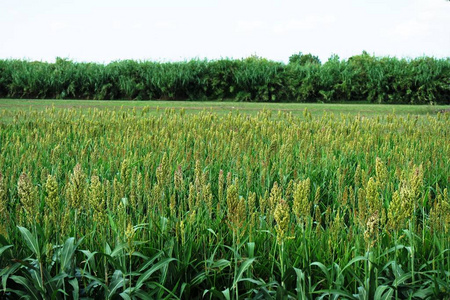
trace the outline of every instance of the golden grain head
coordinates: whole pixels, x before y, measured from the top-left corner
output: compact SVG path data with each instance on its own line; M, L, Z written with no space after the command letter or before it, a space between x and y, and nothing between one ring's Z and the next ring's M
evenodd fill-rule
M274 218L276 222L276 227L275 227L277 234L277 239L278 243L282 243L284 240L289 231L290 217L290 209L288 204L285 200L281 199L276 205L276 207L274 211Z

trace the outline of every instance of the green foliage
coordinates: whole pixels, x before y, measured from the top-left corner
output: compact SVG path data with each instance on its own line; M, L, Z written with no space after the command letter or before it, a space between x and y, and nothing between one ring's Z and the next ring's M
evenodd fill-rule
M288 65L254 56L238 60L223 59L210 61L204 60L195 60L167 63L125 60L113 62L106 65L91 63L78 63L65 59L57 58L55 63L33 62L18 60L0 60L0 98L103 99L114 100L121 99L130 100L160 99L169 100L217 100L228 99L240 101L313 102L363 101L377 103L432 104L450 104L450 59L438 59L430 57L421 57L414 59L400 59L393 57L374 57L365 52L345 60L340 60L337 56L333 56L322 65L317 56L301 53L290 56Z
M310 64L321 64L321 62L319 58L318 57L311 54L303 54L300 52L297 54L295 54L289 57L289 64L296 64L304 66Z

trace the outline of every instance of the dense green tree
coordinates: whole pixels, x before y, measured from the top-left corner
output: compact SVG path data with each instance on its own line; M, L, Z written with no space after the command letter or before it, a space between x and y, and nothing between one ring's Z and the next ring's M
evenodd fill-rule
M321 64L321 62L317 55L315 56L309 53L307 54L302 54L302 52L298 52L300 53L292 55L289 58L289 63L292 64L306 65L309 64Z

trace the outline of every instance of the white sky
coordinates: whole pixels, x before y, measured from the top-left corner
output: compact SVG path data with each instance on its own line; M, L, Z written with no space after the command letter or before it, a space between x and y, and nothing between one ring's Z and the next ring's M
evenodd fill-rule
M0 59L13 58L49 61L54 61L57 56L79 61L104 62L127 59L173 61L195 58L242 58L253 54L277 61L287 61L290 55L299 52L317 54L324 63L333 53L344 59L365 51L378 56L416 57L421 56L450 57L450 2L443 0L296 0L229 0L225 1L213 0L129 0L125 1L107 0L0 0Z

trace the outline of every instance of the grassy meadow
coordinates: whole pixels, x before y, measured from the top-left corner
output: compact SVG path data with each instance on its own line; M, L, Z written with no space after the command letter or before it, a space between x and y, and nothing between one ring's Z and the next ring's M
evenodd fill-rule
M449 299L450 287L450 114L447 106L374 105L211 102L0 100L0 299L303 299Z
M53 108L57 110L66 109L74 109L85 112L95 109L100 110L135 110L139 111L143 109L149 114L158 114L166 109L184 110L186 114L196 113L203 111L209 111L221 115L227 114L231 112L238 112L250 115L255 115L262 110L269 110L276 114L278 111L287 112L296 117L303 117L305 109L314 114L332 113L336 115L347 114L354 116L359 114L363 117L372 117L380 115L392 114L404 116L411 115L435 115L439 112L450 110L450 105L417 105L395 104L385 105L348 102L336 103L281 103L261 102L257 103L228 101L164 101L160 100L144 101L116 100L112 101L98 100L65 100L43 99L0 99L0 111L18 112L19 111L41 111Z

